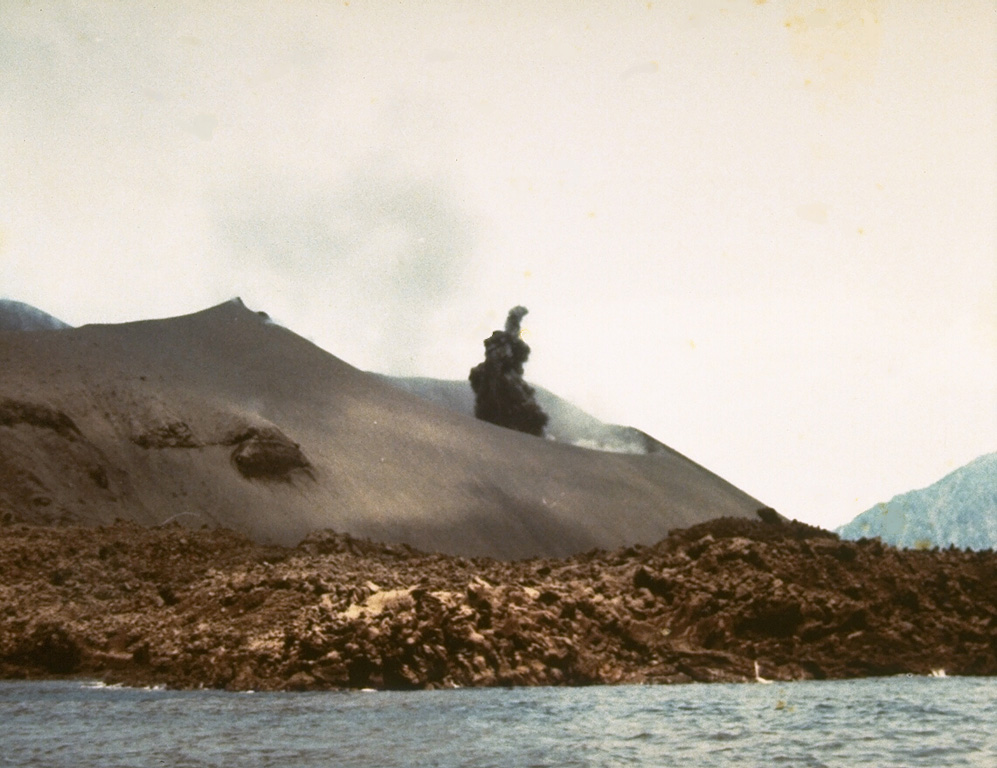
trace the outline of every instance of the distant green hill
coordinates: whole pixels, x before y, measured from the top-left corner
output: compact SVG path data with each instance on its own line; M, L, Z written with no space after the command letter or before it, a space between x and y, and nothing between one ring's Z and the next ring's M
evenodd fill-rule
M62 321L36 308L25 303L7 299L0 299L0 331L23 331L56 330L69 328L70 326Z
M980 457L924 489L911 491L897 496L887 503L881 503L857 516L854 520L838 529L837 533L844 539L879 538L887 543L906 548L954 546L974 550L997 549L997 452Z

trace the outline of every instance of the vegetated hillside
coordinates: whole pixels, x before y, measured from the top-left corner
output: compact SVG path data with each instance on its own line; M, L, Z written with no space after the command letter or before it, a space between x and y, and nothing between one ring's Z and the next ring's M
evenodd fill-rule
M655 542L672 529L720 516L751 516L764 505L703 468L671 451L636 456L588 450L507 430L446 409L356 369L235 300L190 316L115 325L95 325L49 333L0 332L0 520L40 523L108 524L119 518L153 526L175 519L189 526L225 526L260 540L291 544L323 527L431 551L510 558L566 555L591 548Z
M545 437L560 442L601 451L642 454L674 451L637 428L604 423L545 388L534 385L536 401L549 418L545 431ZM468 380L443 380L424 377L397 377L381 376L384 380L410 392L430 400L442 406L468 416L474 416L475 406L475 396Z
M830 533L798 524L770 524L740 518L715 520L676 532L654 546L590 552L569 558L506 562L423 554L406 547L381 545L326 531L314 533L293 549L259 546L229 531L146 528L124 523L102 528L0 527L0 677L79 675L132 684L245 689L396 688L561 684L779 680L906 674L995 675L997 666L997 553L896 550L877 541L843 542Z
M980 457L928 487L895 496L891 501L879 504L838 529L842 538L853 539L877 537L892 545L909 548L944 547L951 546L980 550L997 548L997 452Z
M36 308L22 302L6 299L0 299L0 331L25 331L58 330L71 327L62 321Z

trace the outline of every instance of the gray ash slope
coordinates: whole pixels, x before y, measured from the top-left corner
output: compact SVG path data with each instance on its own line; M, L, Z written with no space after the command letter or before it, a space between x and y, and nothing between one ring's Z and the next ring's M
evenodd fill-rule
M926 488L903 493L862 513L849 523L836 530L844 539L878 538L891 545L905 548L946 547L953 545L959 548L976 550L997 549L997 453L991 453L978 458Z
M405 391L375 375L360 371L234 300L207 310L182 317L36 333L0 332L0 519L38 523L107 524L118 518L156 526L172 519L189 525L226 526L258 540L289 544L318 529L330 528L353 535L454 554L514 558L567 555L592 548L656 542L671 530L722 516L751 517L764 505L704 468L667 449L644 455L603 452L533 437L484 423Z
M604 423L545 388L533 385L536 401L549 418L545 431L545 437L555 441L602 451L641 454L672 452L670 448L642 431L632 427ZM405 390L462 414L474 417L475 397L468 380L444 380L425 377L392 377L381 375L384 380Z

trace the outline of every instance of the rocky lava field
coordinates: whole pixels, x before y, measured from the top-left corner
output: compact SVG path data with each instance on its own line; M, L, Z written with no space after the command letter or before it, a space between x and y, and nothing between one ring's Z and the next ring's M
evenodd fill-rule
M723 518L672 533L656 545L592 552L567 558L509 562L420 553L404 545L384 545L330 532L314 532L294 548L259 545L232 531L118 523L100 528L11 525L0 527L0 676L8 678L78 676L136 685L163 684L177 688L278 689L391 688L751 681L758 675L776 680L930 673L943 667L949 675L997 675L997 556L994 552L897 550L872 539L848 543L827 532L797 523Z

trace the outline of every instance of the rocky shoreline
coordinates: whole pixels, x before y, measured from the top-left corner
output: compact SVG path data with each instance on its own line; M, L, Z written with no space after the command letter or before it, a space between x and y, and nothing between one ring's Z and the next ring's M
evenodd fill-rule
M997 675L997 554L991 552L898 550L873 541L844 542L828 532L798 523L721 519L672 533L656 545L587 553L569 558L508 562L420 553L404 545L384 545L330 532L312 534L294 548L262 546L230 531L168 527L149 529L127 522L99 528L10 525L0 527L0 678L89 677L111 683L239 690L299 690L353 688L419 689L464 686L566 685L716 681L823 679L903 674Z

